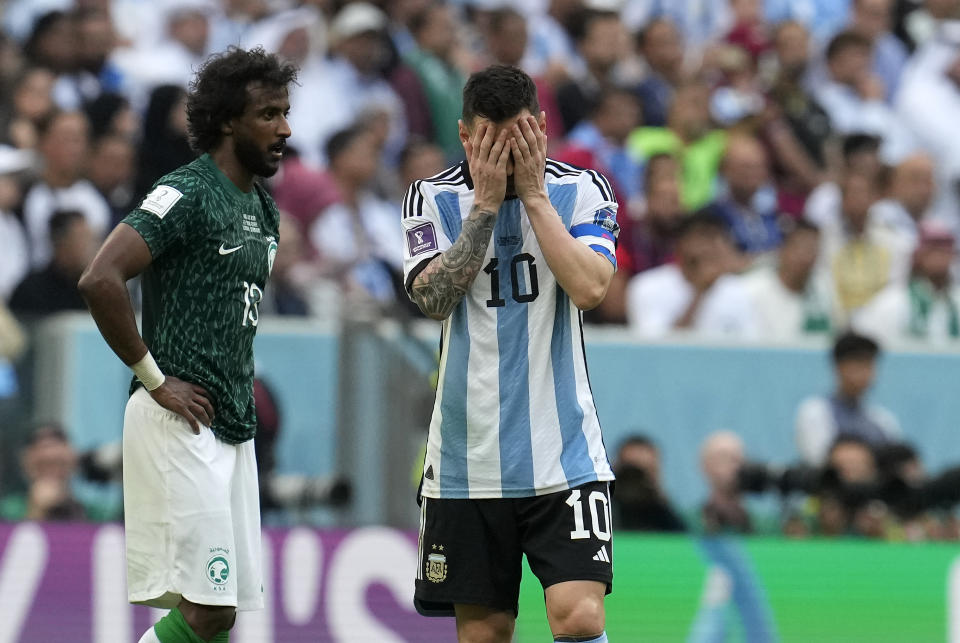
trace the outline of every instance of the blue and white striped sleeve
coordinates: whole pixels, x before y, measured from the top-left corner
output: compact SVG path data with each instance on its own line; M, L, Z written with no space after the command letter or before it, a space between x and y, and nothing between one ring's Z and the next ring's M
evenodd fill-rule
M579 183L579 191L577 203L571 224L570 232L572 236L606 258L617 268L616 247L619 229L616 219L618 204L611 185L603 175L593 170L585 170Z

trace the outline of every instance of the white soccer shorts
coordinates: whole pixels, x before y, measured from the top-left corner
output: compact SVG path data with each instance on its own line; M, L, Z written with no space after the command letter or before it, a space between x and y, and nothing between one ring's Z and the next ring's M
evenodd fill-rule
M259 490L253 440L234 446L218 440L207 426L196 436L185 419L161 406L141 387L129 399L125 411L123 435L123 477L128 595L130 602L168 609L176 606L182 597L199 605L234 606L243 611L263 608Z

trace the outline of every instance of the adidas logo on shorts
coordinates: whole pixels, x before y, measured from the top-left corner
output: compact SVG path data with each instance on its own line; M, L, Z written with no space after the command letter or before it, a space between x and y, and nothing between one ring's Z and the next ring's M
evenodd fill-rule
M610 563L611 561L609 556L605 545L594 555L593 560L596 561Z

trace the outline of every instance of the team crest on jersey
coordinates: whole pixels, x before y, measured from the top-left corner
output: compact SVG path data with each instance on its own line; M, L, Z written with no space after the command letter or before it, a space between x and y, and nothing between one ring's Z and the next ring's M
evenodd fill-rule
M436 234L432 223L427 222L417 226L406 232L408 247L411 257L427 251L437 249Z
M441 583L445 581L447 576L447 561L445 555L440 553L430 553L427 558L425 573L427 580L434 583ZM438 547L434 544L433 549ZM442 545L438 548L442 550Z
M221 554L217 554L209 559L206 565L206 575L209 580L217 591L224 591L224 587L227 583L230 575L230 566L226 557Z
M268 244L267 258L268 266L268 274L272 273L272 270L277 252L278 248L278 244L275 238L271 236L267 238Z
M180 191L170 186L164 185L160 185L150 192L141 203L138 208L152 213L162 219L184 195Z

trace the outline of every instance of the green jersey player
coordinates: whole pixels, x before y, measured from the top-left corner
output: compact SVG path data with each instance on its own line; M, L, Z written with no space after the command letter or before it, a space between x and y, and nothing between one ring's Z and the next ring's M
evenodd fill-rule
M274 201L254 179L275 174L288 136L288 86L296 77L295 69L261 50L234 49L210 59L198 73L188 98L187 113L192 142L201 157L161 178L136 209L112 232L80 281L80 289L107 343L135 374L124 418L123 457L128 596L131 601L172 610L144 635L140 643L227 641L237 609L260 609L263 603L260 563L260 523L257 474L252 440L255 431L252 345L259 318L258 306L278 247L278 214ZM144 301L141 337L125 285L135 275L142 275Z

